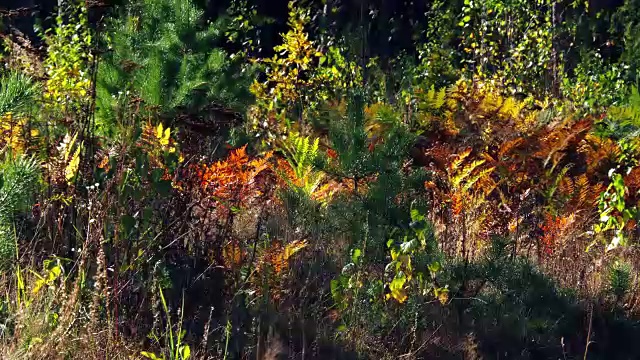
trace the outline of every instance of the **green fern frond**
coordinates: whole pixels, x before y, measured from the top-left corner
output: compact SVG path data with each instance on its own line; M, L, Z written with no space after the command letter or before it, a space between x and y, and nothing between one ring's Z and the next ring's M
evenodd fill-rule
M284 148L287 154L287 158L295 173L298 178L302 179L313 167L314 162L318 155L319 143L319 138L317 138L311 142L309 137L306 137L294 132L290 134L286 141L284 143Z
M626 294L630 290L631 286L631 273L632 269L629 264L616 261L609 271L608 277L609 283L609 289L615 296L619 298Z
M546 191L546 196L548 200L552 199L559 186L571 167L572 166L566 165L558 172L553 179L553 180L549 187Z
M434 111L440 110L444 106L446 102L447 92L447 88L442 88L437 90L433 84L430 89L424 94L421 100L421 110Z
M603 135L619 139L631 139L640 136L640 93L637 87L633 87L627 100L627 104L622 106L613 106L608 109L607 118L601 124L604 129L602 129Z
M282 145L286 158L294 172L295 176L302 181L302 190L308 194L313 193L317 188L324 177L323 173L315 169L315 162L319 154L319 137L311 141L309 136L303 136L292 131Z

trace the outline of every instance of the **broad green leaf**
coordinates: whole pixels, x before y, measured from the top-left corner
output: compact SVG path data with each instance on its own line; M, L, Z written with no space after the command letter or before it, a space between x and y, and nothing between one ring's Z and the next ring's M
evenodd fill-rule
M120 222L125 234L127 235L130 234L136 223L136 222L135 218L128 214L126 215L121 216Z
M190 357L190 347L186 344L182 346L181 350L181 354L182 360L188 360Z
M408 254L412 252L419 247L419 243L416 238L401 244L401 252L404 254Z
M421 221L425 219L425 217L419 210L415 209L411 209L411 213L410 213L412 222L416 222Z
M360 249L357 248L352 251L352 253L351 258L353 263L356 264L357 264L360 257L361 257L362 253Z

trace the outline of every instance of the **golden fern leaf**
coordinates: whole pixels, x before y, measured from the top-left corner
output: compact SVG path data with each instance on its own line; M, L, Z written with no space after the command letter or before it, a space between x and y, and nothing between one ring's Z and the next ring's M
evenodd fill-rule
M446 94L446 88L441 88L434 99L434 103L433 105L435 109L439 109L445 104Z
M522 108L517 100L512 97L508 97L503 103L499 110L499 114L504 117L508 119L513 118L517 118L519 115Z
M518 132L525 133L531 133L532 130L535 129L535 125L538 121L539 111L532 111L521 117L521 119L516 122L515 127Z
M490 193L497 184L490 178L490 174L491 175L495 169L495 167L489 167L481 171L475 176L469 179L462 190L466 191L471 188L477 183L479 183L481 188L484 188L485 194Z
M487 163L492 164L496 163L496 159L489 154L485 152L483 152L480 156L481 158L487 162Z
M575 206L578 208L592 208L596 203L603 188L602 184L596 184L592 187L586 174L583 174L575 180L575 186L576 190L574 198L575 198Z
M72 180L76 175L78 171L80 162L80 153L82 145L82 143L77 146L75 151L69 160L68 164L65 168L65 180L68 182Z
M458 188L461 183L465 181L463 188L468 188L468 181L466 181L474 170L486 162L482 159L480 160L476 160L467 165L451 179L451 182L455 188ZM473 183L478 180L476 178ZM469 179L473 180L474 178Z
M72 150L75 143L77 139L78 133L74 134L72 138L67 132L61 144L60 145L60 149L63 150L63 159L64 161L68 161Z
M473 149L469 148L458 154L457 155L455 159L451 162L449 166L449 170L450 174L452 174L456 172L460 166L464 161L471 153L472 150Z
M480 104L479 111L482 114L493 113L498 112L501 107L503 106L504 100L498 93L488 92L483 98Z
M267 263L272 266L273 270L277 275L288 268L288 262L291 257L298 252L306 247L308 244L306 240L296 240L284 246L277 245L266 253L263 262Z

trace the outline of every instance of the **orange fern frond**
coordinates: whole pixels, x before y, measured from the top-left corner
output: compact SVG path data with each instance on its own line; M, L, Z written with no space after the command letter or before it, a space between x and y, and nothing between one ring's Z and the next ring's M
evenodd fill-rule
M498 152L498 158L502 160L503 158L509 154L511 154L512 150L524 143L524 139L520 137L517 137L517 138L510 140L501 143Z

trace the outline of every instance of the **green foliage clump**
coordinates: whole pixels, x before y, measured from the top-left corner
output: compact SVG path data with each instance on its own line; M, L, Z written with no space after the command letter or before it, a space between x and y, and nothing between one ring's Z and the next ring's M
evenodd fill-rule
M4 162L0 164L0 269L6 269L12 264L15 256L15 248L14 223L16 215L29 209L33 203L34 198L39 182L40 169L37 161L33 158L21 156L13 160L7 158Z
M10 112L14 112L26 111L33 103L38 91L37 85L33 83L29 77L23 74L12 71L0 77L0 115Z
M129 101L139 100L158 113L171 115L181 111L195 112L212 103L224 107L239 110L249 101L248 93L249 71L243 71L230 59L230 55L219 46L225 35L226 20L223 16L212 23L203 19L203 12L192 1L168 0L156 1L147 0L130 4L120 15L108 23L109 30L104 40L109 49L99 64L97 80L97 116L100 132L107 133L111 132L118 113Z
M93 37L88 18L88 10L85 2L76 0L62 3L63 7L58 10L58 14L55 19L55 25L41 32L42 37L47 46L47 55L43 62L46 78L43 100L46 108L55 116L67 116L72 115L78 117L87 105L92 86L92 78L90 68L94 59L94 54L92 53Z
M599 123L599 135L610 137L617 140L633 139L640 136L640 94L637 87L632 87L630 95L627 98L625 104L609 108L605 118Z
M609 289L618 299L625 295L629 291L631 287L631 282L632 278L631 275L632 269L629 264L617 261L613 264L609 270L608 277Z
M582 60L573 70L573 76L564 78L561 86L564 97L572 102L574 106L582 112L587 113L597 113L610 106L620 105L627 94L627 85L625 81L625 76L628 66L621 64L611 64L606 62L598 52L592 51L585 53L581 56Z
M621 61L629 65L629 70L627 76L627 80L637 82L640 69L640 2L637 0L625 0L623 5L616 10L611 19L611 32L621 34L621 44L617 45L622 48Z

